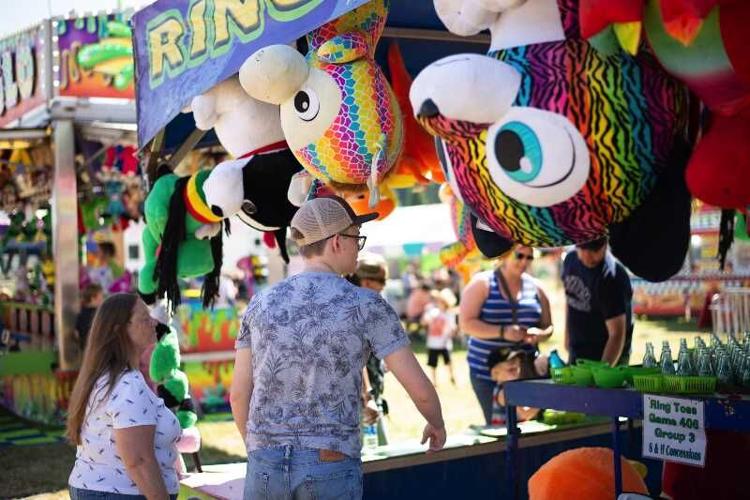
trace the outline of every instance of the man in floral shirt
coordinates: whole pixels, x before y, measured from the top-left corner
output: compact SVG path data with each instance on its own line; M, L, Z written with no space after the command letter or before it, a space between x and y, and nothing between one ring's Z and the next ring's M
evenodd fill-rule
M237 351L231 393L232 412L248 449L248 467L245 486L245 498L291 498L305 490L315 498L362 498L359 417L363 367L371 352L386 362L427 421L423 435L431 451L442 448L446 437L438 396L410 350L408 340L395 311L375 292L352 285L341 276L355 272L358 253L367 238L359 234L361 224L375 218L377 214L356 216L346 201L338 197L324 197L305 202L291 222L292 236L305 262L303 271L254 296L245 312L236 344Z

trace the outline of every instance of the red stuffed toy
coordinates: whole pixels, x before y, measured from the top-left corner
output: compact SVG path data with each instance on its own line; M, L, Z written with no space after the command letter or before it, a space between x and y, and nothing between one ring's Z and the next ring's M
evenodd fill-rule
M690 159L686 173L687 186L695 197L709 204L725 208L745 209L750 203L750 73L750 54L745 47L750 39L747 28L750 23L750 2L744 0L581 0L581 30L584 37L601 36L610 27L616 28L625 23L641 23L648 43L665 69L684 82L703 102L712 113L704 124L703 136Z

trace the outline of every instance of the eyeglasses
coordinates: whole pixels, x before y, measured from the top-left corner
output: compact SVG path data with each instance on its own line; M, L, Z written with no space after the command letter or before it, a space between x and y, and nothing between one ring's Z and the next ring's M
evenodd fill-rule
M533 254L525 254L521 252L516 252L514 257L518 260L525 260L532 261L535 259L534 258Z
M351 235L343 233L338 233L339 236L355 239L357 240L358 250L362 250L364 248L367 238L367 236L361 235Z

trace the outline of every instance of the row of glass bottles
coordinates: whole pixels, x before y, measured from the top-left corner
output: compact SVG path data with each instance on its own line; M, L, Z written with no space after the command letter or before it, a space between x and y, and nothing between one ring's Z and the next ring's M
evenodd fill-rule
M700 337L696 337L694 348L692 352L687 348L687 341L684 337L680 341L680 349L678 354L676 366L671 352L671 348L668 341L663 341L661 355L657 362L652 342L646 342L646 352L642 362L644 367L659 367L664 375L691 376L716 376L720 383L728 385L740 385L750 388L750 332L746 332L741 341L730 335L728 342L722 343L715 335L708 346Z

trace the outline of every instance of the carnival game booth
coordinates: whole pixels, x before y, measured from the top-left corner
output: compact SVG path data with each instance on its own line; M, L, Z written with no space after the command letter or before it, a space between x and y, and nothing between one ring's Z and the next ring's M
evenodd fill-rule
M136 14L134 28L140 147L150 154L147 173L155 189L162 178L195 186L185 197L192 208L189 235L220 237L224 220L235 213L252 219L265 207L246 192L245 176L259 160L288 148L299 166L276 194L296 202L336 190L385 213L394 208L389 191L403 185L400 174L432 180L443 175L454 197L453 221L459 245L452 249L460 261L475 248L489 258L504 254L515 242L546 249L587 242L608 234L613 252L636 276L659 283L681 270L690 244L690 211L692 195L725 209L744 209L750 200L740 184L718 175L722 162L731 163L716 142L731 129L723 118L733 116L746 102L742 53L735 67L730 64L742 44L726 43L718 33L716 9L668 9L658 1L615 3L610 11L585 0L529 0L522 2L463 0L392 2L390 13L381 1L239 2L196 2L188 6L171 0L160 0ZM482 497L499 492L502 461L503 440L492 436L453 437L446 451L425 457L411 444L378 451L380 460L366 460L365 492L376 497L398 498L427 490L441 497L449 490ZM542 428L538 436L518 440L535 458L516 484L522 491L532 470L561 450L605 443L606 429L588 422L577 430ZM175 163L191 149L218 140L234 158L193 179L176 179L158 166ZM193 477L184 484L202 493L233 497L241 490L243 463ZM378 69L394 51L377 41L399 39L409 91L399 93L390 57L390 85ZM400 161L406 151L423 152L434 137L441 167L434 178L428 164L417 160L416 172ZM138 291L180 301L179 288L145 281ZM691 89L716 113L695 151L700 126L699 104ZM200 270L177 266L176 275L209 274L217 262L193 258L204 266ZM652 492L659 494L659 473L651 469L646 476ZM307 81L312 69L331 85L319 88ZM714 72L731 80L714 96ZM447 472L464 469L468 482L457 482ZM393 86L393 98L373 104L370 98L387 94ZM705 68L700 62L715 56L718 67ZM272 229L278 245L283 248L283 231ZM274 107L259 124L257 119L268 106ZM369 15L348 14L357 7ZM698 22L683 24L681 15ZM726 27L739 38L741 29ZM608 492L615 495L614 475ZM419 473L430 481L413 481ZM631 411L615 416L638 417Z
M132 49L127 14L111 13L45 21L38 27L14 35L3 41L3 93L0 137L3 229L1 256L3 352L0 362L2 377L2 404L19 415L45 423L62 424L67 398L72 387L79 354L74 336L74 324L79 305L80 272L87 260L86 244L96 237L121 242L123 227L139 217L138 165L135 156L135 114Z
M636 277L632 279L634 297L633 312L638 315L660 317L674 317L697 318L700 327L710 327L710 314L708 308L712 296L726 289L746 286L750 280L750 251L744 214L729 215L732 225L723 232L729 230L735 240L721 259L721 242L727 240L722 235L722 211L718 208L696 203L691 218L691 242L684 266L676 275L663 282L655 283Z

